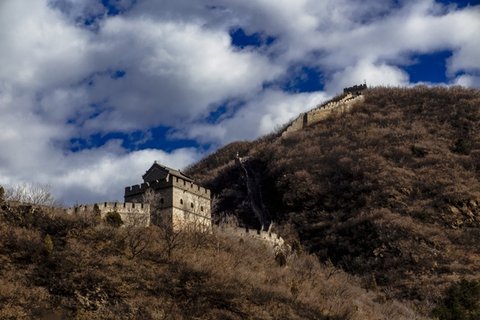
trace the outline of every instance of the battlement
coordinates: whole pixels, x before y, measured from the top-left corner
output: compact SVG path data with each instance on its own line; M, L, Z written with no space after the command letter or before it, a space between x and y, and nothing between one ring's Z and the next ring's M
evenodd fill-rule
M196 184L177 177L170 177L172 180L172 185L176 187L189 192L203 197L210 198L211 194L210 195L210 190L200 186Z
M144 193L147 189L151 188L156 190L173 186L192 193L202 197L210 198L211 195L210 190L200 186L190 181L175 176L169 175L163 180L156 180L151 182L147 182L127 187L125 187L125 197L132 196Z
M156 180L151 182L147 182L140 184L125 187L125 196L131 196L143 193L148 189L151 188L155 189L155 190L170 186L167 180Z
M111 212L115 211L119 212L132 211L150 211L150 204L146 203L116 202L103 202L99 203L89 204L83 205L79 205L72 208L67 209L67 213L76 213L84 211L93 211L96 207L102 212Z
M349 87L343 89L344 93L348 93L361 94L361 90L362 91L367 89L367 86L365 82L364 84L356 85Z
M259 240L272 246L272 248L281 247L285 245L284 239L274 232L262 230L249 229L249 228L236 227L221 225L216 227L216 232L221 232L225 234L237 237L248 239Z
M325 119L330 116L334 114L339 114L344 113L350 111L354 104L364 100L364 97L361 93L355 94L348 92L339 100L331 101L316 107L309 111L301 114L282 132L282 138L292 132L298 131L306 127Z
M103 218L110 212L118 212L125 225L148 226L150 225L150 204L146 203L133 203L125 202L127 203L113 202L103 202L101 203L83 205L79 205L65 210L67 214L94 214L98 210L101 218Z

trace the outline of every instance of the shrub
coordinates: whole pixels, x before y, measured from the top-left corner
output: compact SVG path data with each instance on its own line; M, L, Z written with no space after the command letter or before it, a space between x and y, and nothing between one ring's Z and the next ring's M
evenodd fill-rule
M453 152L465 155L469 155L472 149L472 143L471 139L467 139L461 138L456 140L455 144L452 149Z
M94 216L99 216L101 215L101 211L98 205L99 204L94 204L93 211Z
M480 319L480 281L472 281L462 280L450 286L446 291L445 296L437 308L434 309L433 314L441 320L471 320Z
M413 144L414 145L411 145L410 149L413 155L416 157L422 158L426 156L428 153L426 149L417 145Z
M56 202L50 190L52 188L48 185L44 185L31 183L30 184L25 183L19 184L6 189L6 198L9 200L36 205L40 205L53 206Z
M47 234L44 239L44 251L45 251L47 255L49 255L53 252L54 246L54 244L50 235L48 234Z
M108 212L105 217L105 221L111 226L115 227L119 227L124 224L123 223L123 222L120 215L117 211L112 211L114 212Z
M432 300L441 295L440 288L436 284L448 281L447 274L457 273L464 277L475 274L480 256L476 242L465 237L479 233L480 221L476 218L480 210L480 143L478 131L480 120L479 102L480 91L461 88L431 88L424 86L413 88L375 88L364 91L365 101L343 115L329 118L284 137L273 138L269 141L256 140L245 144L249 152L242 153L242 144L230 144L190 168L189 174L207 185L215 196L217 205L212 208L212 215L217 219L228 213L236 214L241 225L253 228L262 224L252 213L252 204L260 208L263 216L281 225L289 221L302 246L292 244L293 248L302 247L324 260L367 279L373 274L379 288L389 285L388 295L420 301L430 313ZM248 169L248 179L242 169L234 160L237 151L249 157L242 164ZM248 191L249 178L256 186L254 202ZM452 251L442 250L448 243ZM428 277L419 276L428 272Z

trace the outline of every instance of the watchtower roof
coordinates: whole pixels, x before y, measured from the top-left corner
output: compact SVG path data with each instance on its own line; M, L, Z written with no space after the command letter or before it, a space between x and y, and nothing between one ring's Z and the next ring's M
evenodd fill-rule
M192 178L184 174L179 170L173 169L163 165L158 164L156 161L154 163L146 172L142 177L145 182L149 182L157 180L165 179L168 176L174 176L182 179L189 182L193 182Z

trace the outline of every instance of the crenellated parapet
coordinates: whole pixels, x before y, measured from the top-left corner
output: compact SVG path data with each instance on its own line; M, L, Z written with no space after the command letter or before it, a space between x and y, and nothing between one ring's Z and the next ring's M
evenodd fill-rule
M334 114L341 114L350 111L355 104L359 102L364 101L364 96L361 94L353 94L349 92L344 95L340 100L332 101L318 106L307 112L300 114L300 116L291 122L289 126L281 133L283 137L287 136L289 133L297 131L323 120Z
M351 93L359 95L362 91L367 89L367 86L365 82L364 84L356 85L349 87L343 89L344 93Z
M200 186L190 181L176 176L169 175L163 180L155 180L153 181L126 187L125 190L125 197L130 197L142 194L149 189L157 190L165 188L176 187L183 190L187 191L201 197L210 198L211 195L210 190Z
M241 238L247 239L251 239L263 242L270 245L274 248L277 247L281 247L285 245L284 239L277 234L268 230L258 230L240 227L235 227L231 226L221 225L222 226L217 226L215 230L224 234Z
M150 211L150 204L146 203L141 203L119 202L100 202L102 203L86 204L78 205L71 208L67 209L67 213L75 213L89 211L93 211L97 209L103 212L111 212L115 211L119 212L134 211Z
M177 177L170 177L172 181L173 186L183 190L205 198L209 198L210 200L211 194L210 190L200 186L196 184Z
M179 170L173 169L155 162L142 177L145 183L129 186L125 188L124 198L126 202L149 202L153 204L151 213L152 219L152 224L165 223L169 223L174 229L179 230L183 229L188 230L192 226L202 226L202 230L211 230L211 191L195 183L193 179Z
M147 190L150 188L152 188L156 190L169 187L170 186L168 182L168 180L156 180L151 182L147 182L140 184L125 187L125 196L128 197L137 195L142 194Z
M120 216L125 225L148 226L150 225L150 204L146 203L116 202L103 202L99 203L78 205L72 208L66 209L66 213L71 214L86 215L99 213L101 218L103 218L110 212L117 212Z

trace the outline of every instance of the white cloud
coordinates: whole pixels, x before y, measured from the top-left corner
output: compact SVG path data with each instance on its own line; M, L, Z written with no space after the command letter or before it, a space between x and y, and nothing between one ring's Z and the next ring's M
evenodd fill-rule
M96 0L49 0L49 5L60 11L66 15L70 19L75 23L79 24L83 24L83 21L90 20L95 17L104 16L107 12L107 10L100 1Z
M269 89L254 97L244 106L230 118L225 118L214 124L192 124L176 135L184 134L189 138L193 138L201 141L214 142L220 145L237 140L253 139L262 135L269 134L297 116L302 112L309 110L325 101L329 97L321 92L292 94L277 90L273 90Z
M9 184L27 181L53 184L56 195L67 202L120 199L124 185L136 182L154 159L177 168L186 165L199 158L202 153L194 149L128 151L117 140L74 153L68 147L71 139L98 133L144 131L160 125L172 126L176 136L219 145L238 139L252 139L269 132L348 86L366 80L369 85L411 85L408 74L401 69L416 54L427 54L442 50L453 52L447 64L449 83L480 88L480 45L477 34L480 27L480 6L468 7L460 10L452 6L446 7L431 0L410 1L296 0L265 0L247 1L213 0L201 1L173 0L115 1L115 6L125 14L112 17L99 0L2 0L0 4L0 151L0 183ZM297 65L321 69L325 91L292 94L271 86ZM232 46L228 31L240 26L247 32L276 37L272 45L240 50ZM245 103L232 114L225 114L213 125L206 120L210 112L230 101ZM118 69L125 72L125 77L111 77Z
M0 71L0 81L14 86L18 89L30 92L34 90L46 90L62 85L66 82L78 81L79 77L91 70L90 64L87 58L87 54L91 40L88 33L69 24L62 14L48 7L45 0L32 1L2 1L0 5L0 37L2 45L0 52L0 60L2 67Z
M403 86L408 84L409 77L407 73L399 68L383 63L378 63L376 64L365 60L363 61L359 61L356 65L348 67L341 71L334 73L331 80L326 86L326 90L332 93L339 92L344 88L356 84L363 83L364 81L370 86Z
M375 64L389 64L394 67L407 62L412 54L421 54L450 49L453 53L449 68L450 72L478 70L480 64L477 58L480 45L475 34L480 27L480 7L469 7L459 10L453 7L445 7L431 0L397 2L397 7L394 1L365 1L359 2L343 0L339 1L295 1L291 0L279 1L262 0L253 2L237 2L231 5L229 1L223 1L235 9L230 11L235 21L251 32L264 32L278 37L276 45L271 48L276 54L280 53L277 59L283 64L298 60L322 67L327 77L349 67L356 65L361 61L368 60Z
M159 150L149 149L139 151L129 152L118 147L108 145L98 149L83 151L77 154L71 154L66 158L71 165L71 168L67 167L51 181L53 190L59 199L66 203L78 202L82 203L94 201L123 201L124 187L144 182L141 177L154 161L176 168L183 168L189 164L200 159L201 154L196 149L178 149L170 153Z
M460 75L455 79L453 83L457 85L468 87L480 88L480 76L468 75Z
M108 103L113 106L111 111L87 123L91 130L110 130L123 126L127 130L131 128L140 128L146 125L174 125L181 121L196 119L209 113L213 104L232 97L245 95L260 89L263 82L273 79L279 74L280 68L269 63L267 59L254 52L237 52L230 45L230 38L226 32L204 29L197 25L186 23L159 22L146 18L127 19L116 17L105 22L99 36L102 42L109 44L104 53L114 68L120 68L126 71L126 77L113 81L108 75L96 78L91 92L94 102L108 99ZM117 58L111 59L114 52L120 53Z

